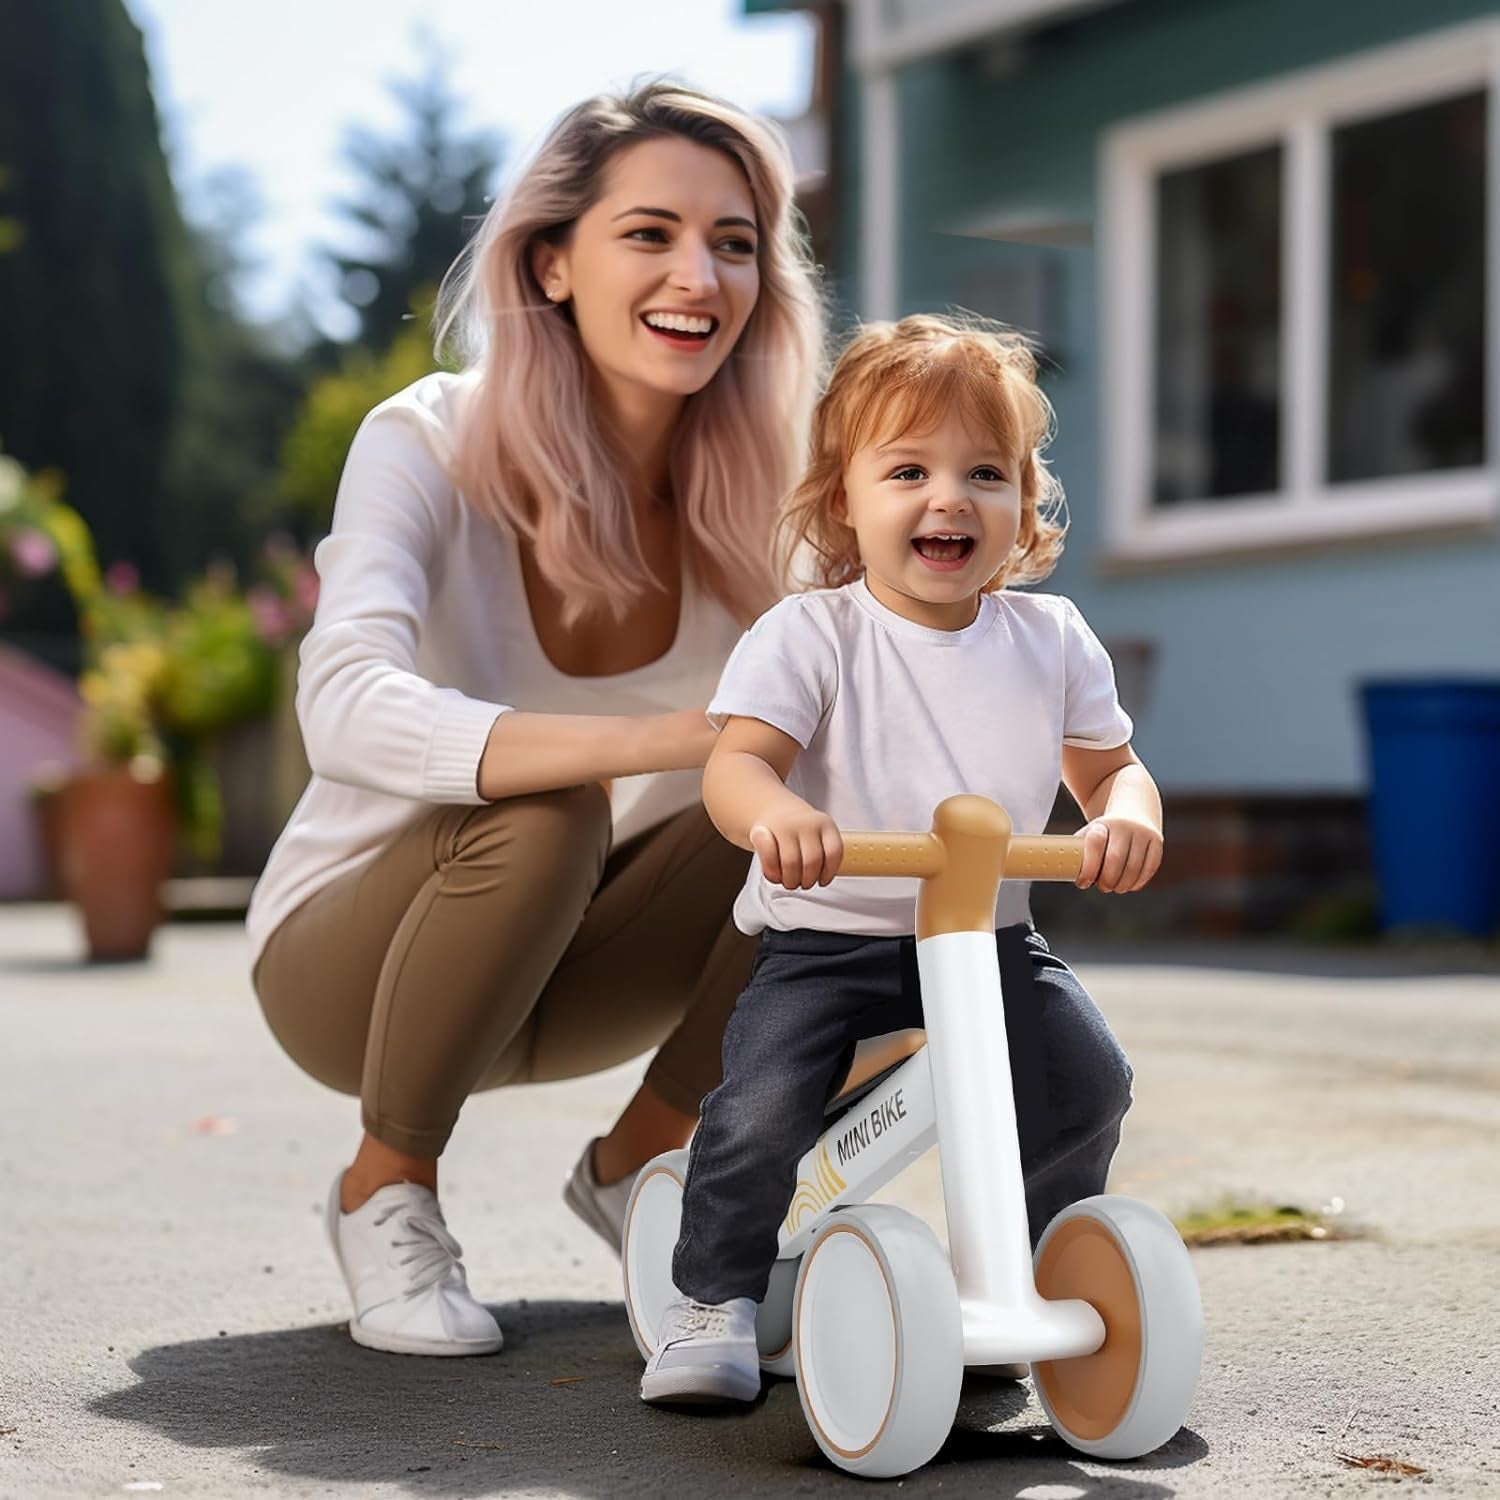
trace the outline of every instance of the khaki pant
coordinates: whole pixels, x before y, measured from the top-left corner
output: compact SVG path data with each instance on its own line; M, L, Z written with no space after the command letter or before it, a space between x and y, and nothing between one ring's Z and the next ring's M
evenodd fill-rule
M422 814L371 863L314 894L275 929L256 966L253 982L272 1032L297 1065L327 1085L361 1098L364 1128L379 1140L412 1156L439 1156L469 1093L513 1083L555 1080L606 1069L661 1044L645 1076L662 1100L694 1115L704 1094L719 1084L722 1034L749 972L756 941L738 932L729 915L751 857L723 839L697 806L610 852L610 809L603 788L594 784L470 807L441 807Z

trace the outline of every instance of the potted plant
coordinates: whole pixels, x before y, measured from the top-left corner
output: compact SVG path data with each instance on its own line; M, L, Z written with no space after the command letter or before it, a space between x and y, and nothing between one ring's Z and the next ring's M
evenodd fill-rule
M205 866L217 859L223 828L223 801L215 758L216 743L226 729L270 715L277 694L278 643L268 639L255 610L228 566L213 566L173 604L145 592L132 565L118 561L101 575L88 526L62 500L55 476L28 476L0 454L1 478L12 482L0 492L0 558L22 582L58 572L76 608L86 661L79 685L83 706L79 728L86 764L67 773L36 804L48 826L62 890L81 907L92 958L143 957L161 917L160 886L175 866L179 839L190 858Z
M79 683L85 706L81 727L87 761L68 776L55 796L57 866L62 889L81 914L91 961L106 961L144 958L162 917L161 888L174 866L178 827L164 749L151 708L160 690L166 668L166 655L157 644L142 642L107 646Z

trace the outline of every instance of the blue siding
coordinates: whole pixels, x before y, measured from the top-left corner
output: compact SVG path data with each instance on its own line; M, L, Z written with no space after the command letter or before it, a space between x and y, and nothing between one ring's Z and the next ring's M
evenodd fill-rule
M1030 326L1046 338L1060 368L1046 380L1059 417L1053 464L1068 490L1072 520L1068 550L1051 586L1074 597L1101 635L1154 639L1159 658L1151 700L1138 725L1137 747L1166 789L1351 791L1365 784L1354 685L1364 675L1398 672L1500 672L1500 538L1415 537L1232 560L1197 561L1126 576L1100 573L1100 479L1109 456L1101 453L1094 250L1001 246L937 232L938 227L980 213L1043 209L1091 221L1100 133L1117 121L1494 12L1493 6L1465 0L1366 0L1359 6L1286 0L1132 0L1038 38L1012 78L986 77L971 56L943 57L903 70L903 308L914 311L959 303ZM857 262L848 231L836 267L844 284ZM857 188L843 192L844 226L858 225ZM1024 274L1047 261L1040 299ZM850 132L850 177L857 163L857 139ZM990 278L989 305L976 292Z

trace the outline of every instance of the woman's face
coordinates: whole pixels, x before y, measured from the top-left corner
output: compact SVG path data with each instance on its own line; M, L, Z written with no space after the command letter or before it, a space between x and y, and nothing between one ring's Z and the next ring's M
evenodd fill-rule
M566 246L539 246L533 263L544 291L557 302L569 301L586 354L607 383L628 408L638 406L643 393L682 398L703 388L727 358L751 314L759 292L758 225L750 188L738 165L727 155L678 136L639 142L619 151L607 167L602 196L577 220Z

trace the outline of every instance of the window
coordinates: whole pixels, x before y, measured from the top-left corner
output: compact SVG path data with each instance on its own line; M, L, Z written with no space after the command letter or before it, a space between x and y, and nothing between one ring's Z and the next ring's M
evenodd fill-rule
M1344 481L1475 466L1484 462L1485 194L1486 94L1476 93L1339 127L1331 137L1330 365L1328 387L1328 479Z
M1500 516L1500 479L1495 470L1496 292L1489 269L1497 217L1494 103L1500 71L1500 28L1487 25L1455 31L1117 129L1101 157L1102 376L1105 416L1104 479L1109 553L1127 561L1488 521Z
M1163 174L1157 182L1156 391L1154 503L1160 505L1269 491L1279 484L1281 408L1281 281L1278 249L1281 232L1282 149L1278 146Z

